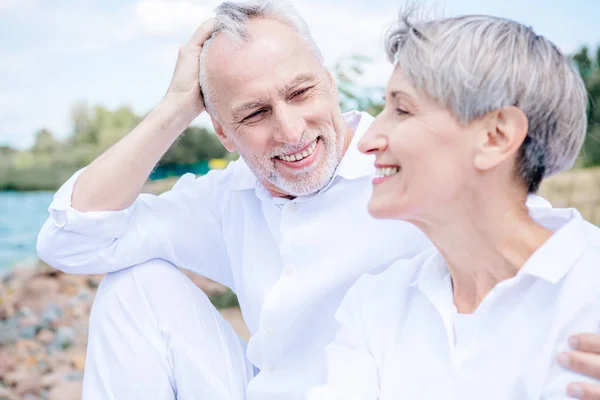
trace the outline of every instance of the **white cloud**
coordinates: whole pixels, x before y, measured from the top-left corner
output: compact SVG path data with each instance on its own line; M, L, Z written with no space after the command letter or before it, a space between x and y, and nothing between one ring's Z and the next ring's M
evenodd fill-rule
M29 9L33 8L36 4L36 0L0 0L0 12L18 10Z
M32 54L26 51L12 51L10 52L3 52L1 56L2 61L0 64L0 73L12 73L20 71L29 66L30 66L34 58Z
M217 1L205 1L201 2L182 0L139 0L135 6L134 19L136 23L141 29L143 33L163 35L170 34L191 33L195 27L199 26L204 20L209 18L213 15L212 10L221 2Z

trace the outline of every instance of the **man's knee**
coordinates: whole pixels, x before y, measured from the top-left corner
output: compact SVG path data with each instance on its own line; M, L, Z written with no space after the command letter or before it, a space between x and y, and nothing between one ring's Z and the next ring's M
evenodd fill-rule
M204 292L191 281L186 275L173 265L163 260L150 260L148 262L106 275L98 289L91 316L90 325L105 323L107 319L124 319L127 324L139 324L143 323L146 328L150 322L154 326L182 328L194 323L211 321L220 316Z
M129 290L133 286L139 287L148 291L156 291L160 289L170 282L175 282L181 284L185 284L186 277L179 269L169 262L158 259L154 259L141 264L118 271L107 274L102 281L97 292L101 295L113 291Z
M148 306L159 304L175 306L193 300L197 302L208 304L209 300L205 294L182 272L174 265L164 260L154 259L138 265L105 275L99 287L96 296L96 300L99 304L106 297L126 297L134 304L138 303Z

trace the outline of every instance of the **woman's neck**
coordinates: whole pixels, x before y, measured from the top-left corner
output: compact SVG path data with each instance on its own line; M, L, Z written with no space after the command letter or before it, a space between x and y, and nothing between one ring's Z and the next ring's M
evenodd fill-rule
M542 246L552 235L551 231L539 225L531 219L524 201L517 202L506 197L483 195L487 198L478 198L463 202L449 213L447 209L443 213L453 217L446 220L433 218L425 222L415 222L430 238L442 255L452 278L454 303L460 313L473 313L487 294L501 281L513 277L538 248Z

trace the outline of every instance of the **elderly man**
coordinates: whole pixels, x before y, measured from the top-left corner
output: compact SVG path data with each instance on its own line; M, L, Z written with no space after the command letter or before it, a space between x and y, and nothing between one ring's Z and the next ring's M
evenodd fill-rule
M322 57L303 20L288 5L267 1L248 4L223 3L217 10L217 18L202 25L180 52L173 79L165 97L135 130L60 188L50 208L50 217L41 232L38 243L39 256L53 266L69 273L111 273L102 282L92 311L84 388L84 399L302 399L310 387L325 380L324 346L334 338L336 327L333 315L346 291L362 273L379 270L395 259L412 257L431 244L419 231L406 223L374 220L366 213L373 171L372 158L359 154L356 144L373 119L360 111L341 115L333 77L324 67ZM184 129L205 109L204 104L223 145L243 158L223 171L214 171L203 177L184 176L171 191L158 197L139 194L151 170ZM247 349L206 298L174 265L188 269L231 287L238 295L243 314L252 336ZM573 364L589 358L583 368L597 367L593 354L572 354ZM542 199L530 198L529 207L547 207ZM586 347L598 337L582 336L579 343Z

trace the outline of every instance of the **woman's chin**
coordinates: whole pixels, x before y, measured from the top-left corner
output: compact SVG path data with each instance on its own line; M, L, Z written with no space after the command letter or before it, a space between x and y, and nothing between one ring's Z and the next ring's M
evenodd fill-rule
M384 199L376 197L372 197L368 205L368 211L371 216L376 219L388 219L403 220L410 214L408 211L409 207L400 203L393 198L389 198Z

